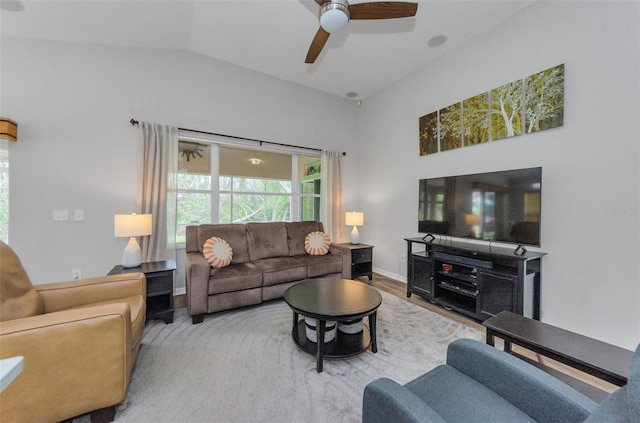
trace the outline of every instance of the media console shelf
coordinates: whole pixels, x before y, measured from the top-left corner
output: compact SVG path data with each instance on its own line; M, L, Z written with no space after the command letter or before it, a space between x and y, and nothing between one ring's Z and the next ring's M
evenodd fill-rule
M426 240L422 238L405 238L407 245L407 298L414 293L430 301L479 320L483 321L505 310L538 320L540 315L541 258L547 253L533 251L515 252L513 248L499 247L459 240Z

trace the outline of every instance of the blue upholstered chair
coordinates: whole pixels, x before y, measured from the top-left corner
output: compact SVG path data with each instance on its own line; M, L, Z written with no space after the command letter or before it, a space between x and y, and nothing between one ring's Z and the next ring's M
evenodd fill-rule
M387 378L380 378L368 384L364 390L363 409L363 423L386 422L493 422L604 422L609 423L640 422L640 345L634 355L628 384L612 394L601 404L597 404L577 391L541 370L513 356L474 340L460 339L451 343L448 348L446 364L439 366L403 386Z

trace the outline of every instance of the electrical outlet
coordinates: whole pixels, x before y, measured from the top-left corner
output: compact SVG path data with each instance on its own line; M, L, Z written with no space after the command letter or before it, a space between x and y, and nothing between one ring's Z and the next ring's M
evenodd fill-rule
M73 215L74 221L84 221L84 210L74 210L74 217Z
M82 273L81 269L76 269L72 270L72 279L74 280L78 280L82 278Z

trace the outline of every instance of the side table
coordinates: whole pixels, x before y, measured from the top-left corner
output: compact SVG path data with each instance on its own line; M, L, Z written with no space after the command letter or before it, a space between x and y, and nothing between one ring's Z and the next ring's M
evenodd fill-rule
M507 311L502 312L484 321L483 324L486 328L486 343L494 346L496 337L504 339L504 351L532 364L551 374L597 402L602 402L609 394L572 377L559 372L540 363L529 360L523 356L513 353L511 344L515 344L618 386L623 386L628 383L629 370L634 352L610 344Z
M164 320L167 324L173 322L174 302L173 290L176 265L174 260L165 261L142 263L139 267L125 268L121 265L116 266L108 273L111 275L140 272L145 274L147 283L147 303L146 320L155 319L159 319Z
M359 243L361 244L340 243L342 244L337 244L340 248L350 249L351 253L351 279L354 279L360 276L368 276L368 280L372 280L373 271L372 270L372 250L375 246Z

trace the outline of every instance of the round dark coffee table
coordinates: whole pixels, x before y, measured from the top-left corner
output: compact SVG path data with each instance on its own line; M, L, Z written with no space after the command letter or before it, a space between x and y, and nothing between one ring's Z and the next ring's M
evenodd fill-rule
M377 309L382 302L382 298L378 290L362 282L342 279L318 278L301 282L287 289L283 298L293 311L293 323L292 336L297 345L305 351L317 355L317 371L322 372L324 358L343 358L356 355L366 350L370 344L372 352L377 353L376 324L376 317ZM313 342L307 339L305 322L304 318L299 321L299 315L316 319L317 340L325 340L325 321L333 321L342 322L359 320L368 316L369 328L363 325L363 331L352 334L342 333L337 330L334 340L330 342Z

